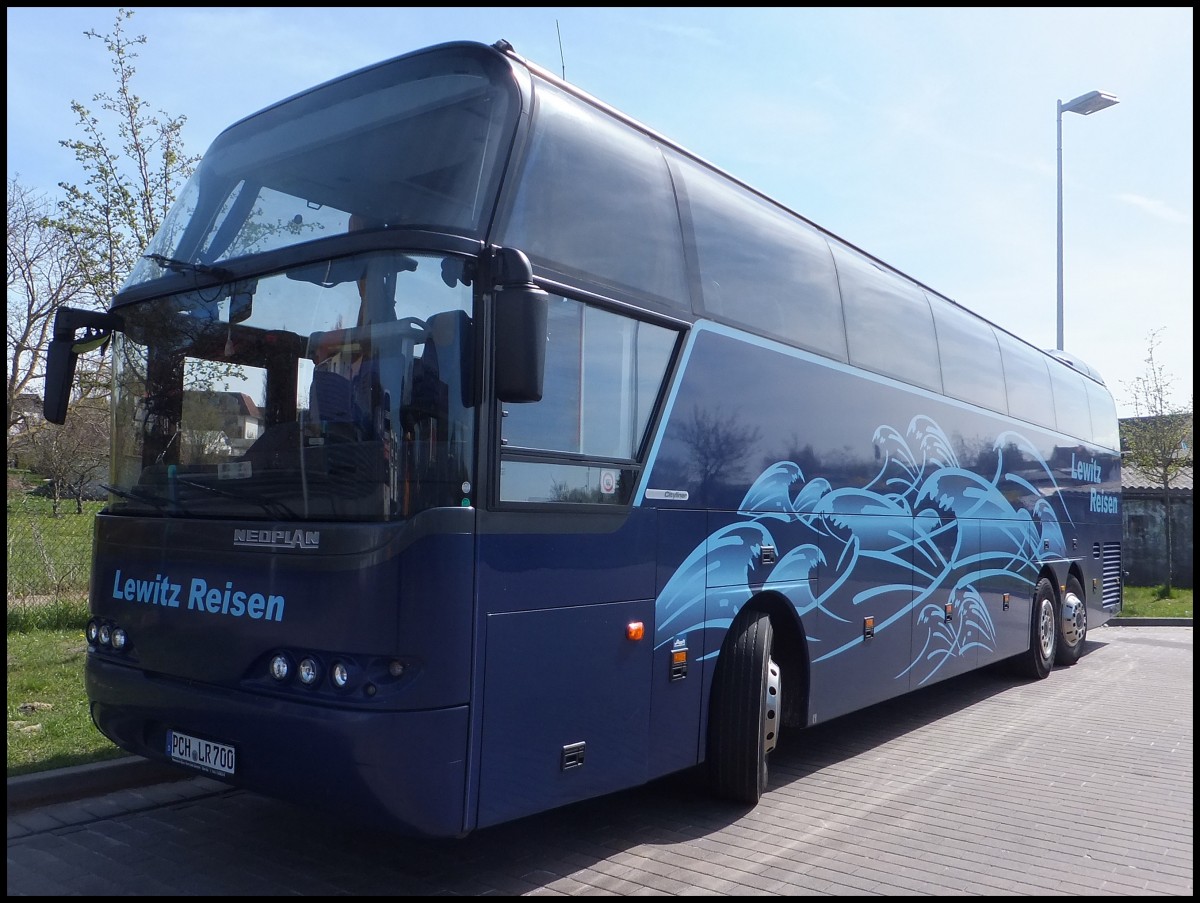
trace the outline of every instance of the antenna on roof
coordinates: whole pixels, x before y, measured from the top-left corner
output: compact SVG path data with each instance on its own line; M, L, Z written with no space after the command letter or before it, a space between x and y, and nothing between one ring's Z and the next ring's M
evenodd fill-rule
M563 52L563 48L561 34L561 29L559 25L559 22L556 18L556 28L558 32L558 37L560 52L560 58L562 66L562 77L565 82L565 58Z

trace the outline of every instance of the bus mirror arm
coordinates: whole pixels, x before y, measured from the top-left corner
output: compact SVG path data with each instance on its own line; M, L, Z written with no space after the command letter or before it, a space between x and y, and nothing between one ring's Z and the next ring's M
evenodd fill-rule
M548 294L533 283L531 266L525 255L517 249L499 248L494 254L495 368L495 385L497 400L510 403L538 402L542 399L547 337Z
M117 314L63 307L56 312L52 339L47 350L44 390L43 413L48 422L62 425L65 421L78 355L107 345L112 333L123 329L123 319ZM83 335L76 337L79 329L84 329Z

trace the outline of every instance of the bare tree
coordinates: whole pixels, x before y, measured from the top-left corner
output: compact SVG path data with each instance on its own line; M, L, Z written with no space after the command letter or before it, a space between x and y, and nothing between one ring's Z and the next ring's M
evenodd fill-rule
M51 493L53 515L58 516L60 503L65 498L75 499L75 514L83 514L83 501L89 490L106 472L108 464L108 406L106 400L93 397L84 399L74 405L70 416L64 424L38 430L31 435L29 442L33 468L49 480L48 487Z
M1175 405L1171 398L1173 380L1156 357L1161 329L1151 331L1148 337L1148 352L1144 374L1125 384L1137 417L1123 421L1122 430L1123 461L1151 477L1162 490L1165 514L1166 573L1164 583L1164 593L1170 596L1173 579L1172 525L1170 488L1173 480L1183 471L1192 467L1193 414L1191 398L1186 406Z
M689 466L697 481L702 496L725 481L737 478L743 474L751 451L762 435L757 427L746 427L739 423L737 412L723 417L720 411L710 412L697 407L693 411L691 419L681 427L680 438L692 451Z
M27 404L39 383L56 310L63 304L82 302L84 285L80 262L67 235L50 220L52 206L45 197L21 185L17 177L9 177L7 194L7 413L6 452L11 462L15 445L37 427L36 407Z

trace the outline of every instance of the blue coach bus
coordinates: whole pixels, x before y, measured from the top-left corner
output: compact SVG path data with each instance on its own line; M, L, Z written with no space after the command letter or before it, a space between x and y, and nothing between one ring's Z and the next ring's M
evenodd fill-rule
M110 500L96 522L85 679L94 724L122 749L298 803L335 809L415 835L451 837L693 768L718 796L753 805L768 787L768 760L779 736L999 661L1036 680L1079 659L1088 631L1121 610L1120 454L1115 406L1099 375L1080 360L1035 348L523 59L506 44L444 43L363 69L290 98L234 124L216 139L107 312L61 310L48 357L46 416L64 421L77 355L100 346L113 355Z

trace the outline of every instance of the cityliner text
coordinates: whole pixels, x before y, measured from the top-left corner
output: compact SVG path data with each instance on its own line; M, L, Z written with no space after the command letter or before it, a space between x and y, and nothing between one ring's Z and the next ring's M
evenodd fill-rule
M112 595L114 599L173 608L183 607L187 610L234 617L247 617L257 620L282 621L286 602L284 595L263 593L237 586L231 581L226 581L223 587L212 585L202 578L195 577L187 581L186 593L182 582L173 582L168 575L156 574L154 578L123 577L121 570L117 569L114 578Z

